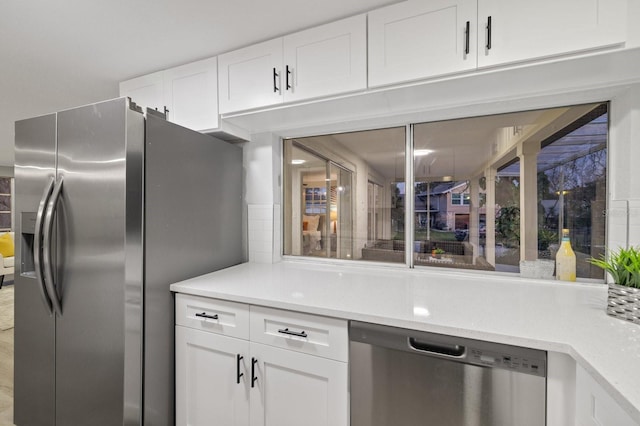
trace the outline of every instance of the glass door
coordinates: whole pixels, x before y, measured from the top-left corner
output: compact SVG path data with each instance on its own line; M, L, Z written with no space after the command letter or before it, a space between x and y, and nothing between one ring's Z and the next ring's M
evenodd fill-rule
M351 259L353 248L353 233L352 172L329 162L329 171L331 178L330 232L330 249L328 257L343 259Z

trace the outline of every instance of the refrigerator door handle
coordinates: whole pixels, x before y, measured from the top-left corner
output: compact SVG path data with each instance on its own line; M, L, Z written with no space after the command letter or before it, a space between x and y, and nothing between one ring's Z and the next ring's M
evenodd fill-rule
M35 274L41 296L46 308L50 315L54 313L51 300L46 290L44 280L42 266L42 230L43 220L47 204L53 190L55 179L52 177L46 186L37 211L34 235L33 253Z
M62 316L61 300L54 282L53 266L51 248L54 216L61 193L63 182L62 176L55 186L47 204L47 208L43 228L43 256L45 280L45 285L54 309L58 316Z

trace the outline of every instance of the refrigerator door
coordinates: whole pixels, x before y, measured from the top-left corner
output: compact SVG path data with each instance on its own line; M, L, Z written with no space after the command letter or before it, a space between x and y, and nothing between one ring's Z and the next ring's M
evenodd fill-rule
M51 304L35 274L34 249L34 240L36 217L45 189L55 177L56 169L56 114L43 116L15 122L15 206L16 216L15 241L16 245L15 282L14 379L14 421L17 426L30 425L37 426L54 425L55 417L55 320L51 310Z
M136 371L128 374L141 375L140 345L130 354L125 352L125 335L128 327L138 328L132 331L139 336L141 324L129 323L125 317L125 312L141 317L139 312L125 310L128 286L132 285L134 294L141 294L141 277L127 277L126 270L127 221L124 214L136 206L127 206L127 193L129 182L126 174L130 154L142 159L144 119L141 114L131 113L126 99L122 98L58 113L58 182L63 179L61 196L56 204L57 237L54 279L61 303L61 313L56 322L56 426L96 425L101 426L123 424L125 405L139 406L140 389L135 402L125 401L125 358L138 365ZM141 182L137 181L137 194L138 216L141 217ZM131 261L142 262L140 257Z

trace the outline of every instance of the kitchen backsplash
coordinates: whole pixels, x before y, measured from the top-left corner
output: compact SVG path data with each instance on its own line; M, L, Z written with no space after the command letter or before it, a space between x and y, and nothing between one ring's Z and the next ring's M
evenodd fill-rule
M280 256L281 227L280 220L280 205L276 204L250 204L248 207L248 238L249 262L264 263L273 263L279 260Z

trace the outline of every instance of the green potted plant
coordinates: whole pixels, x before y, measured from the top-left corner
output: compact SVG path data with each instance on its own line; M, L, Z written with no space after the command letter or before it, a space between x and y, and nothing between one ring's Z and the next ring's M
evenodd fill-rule
M603 255L599 258L594 258L588 259L590 263L601 268L611 276L614 282L609 284L607 314L639 324L640 324L640 247L631 247L627 248L621 248L615 251L610 251L608 256Z
M445 250L444 250L440 248L434 248L432 251L432 257L439 259L441 258L441 255L445 253Z

